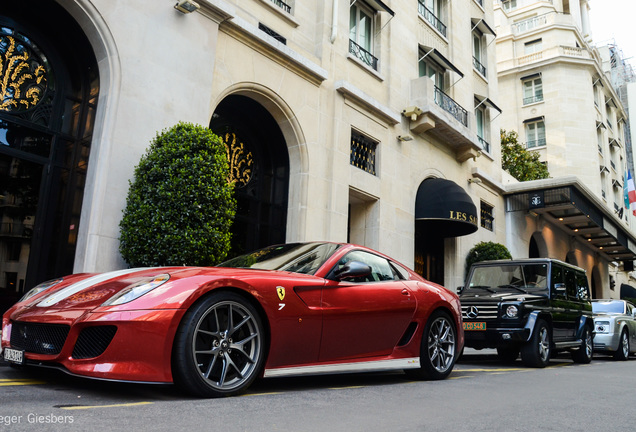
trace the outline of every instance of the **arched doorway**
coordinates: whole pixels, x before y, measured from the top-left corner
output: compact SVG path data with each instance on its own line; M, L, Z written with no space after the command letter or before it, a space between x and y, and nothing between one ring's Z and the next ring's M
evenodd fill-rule
M66 11L53 1L5 3L0 13L0 128L0 288L4 298L18 295L41 281L72 272L99 87L98 69L92 48L81 29Z
M542 232L534 232L531 237L529 242L528 257L531 258L535 258L548 257L549 255L547 245L541 233Z
M444 284L445 249L446 239L452 237L457 237L477 232L477 210L472 200L465 190L452 181L439 178L430 178L423 181L420 185L417 192L415 210L415 263L414 270L423 277L433 282Z
M236 186L235 191L238 207L232 230L232 245L231 256L273 244L286 242L286 228L289 184L289 157L285 140L279 126L269 112L259 103L247 96L241 95L229 95L217 106L209 127L225 141L228 151L232 173Z

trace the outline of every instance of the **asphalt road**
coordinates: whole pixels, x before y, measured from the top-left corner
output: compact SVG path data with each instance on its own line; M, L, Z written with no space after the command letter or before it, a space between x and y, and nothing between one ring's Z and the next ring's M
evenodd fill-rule
M182 395L171 386L138 385L102 382L71 377L51 370L16 370L0 364L0 431L193 431L204 430L233 432L238 431L454 431L609 431L616 432L632 430L636 384L636 359L619 363L598 355L590 365L576 365L567 357L553 359L549 367L542 369L527 369L520 363L500 364L491 351L480 352L468 350L448 380L433 382L411 382L399 373L367 374L260 380L244 396L221 399L195 399Z

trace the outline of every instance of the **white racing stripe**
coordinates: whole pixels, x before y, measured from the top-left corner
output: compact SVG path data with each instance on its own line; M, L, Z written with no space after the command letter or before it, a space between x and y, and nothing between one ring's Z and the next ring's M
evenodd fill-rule
M390 370L420 368L420 360L417 356L413 358L397 359L373 361L349 363L306 366L268 369L265 370L264 377L300 376L301 375L315 375L331 373L348 373Z
M83 290L92 286L124 275L142 270L152 269L150 268L145 269L143 268L134 268L132 269L127 269L99 274L88 278L64 288L46 297L35 306L41 307L49 307Z

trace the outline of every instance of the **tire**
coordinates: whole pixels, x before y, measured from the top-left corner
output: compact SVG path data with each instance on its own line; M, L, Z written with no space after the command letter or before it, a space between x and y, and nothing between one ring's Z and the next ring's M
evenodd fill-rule
M497 349L498 357L501 362L507 363L511 363L515 361L519 357L520 349L517 347L499 347Z
M173 379L176 385L185 391L196 396L207 397L219 397L235 395L245 391L259 374L265 359L265 340L263 327L260 316L254 307L240 295L227 292L219 292L211 295L192 307L185 315L176 334L173 349Z
M591 362L593 355L593 336L592 331L589 326L585 326L583 330L581 346L580 348L572 352L572 358L575 363L587 364Z
M426 324L420 349L420 368L407 370L406 373L408 377L421 380L438 380L445 379L452 372L457 356L457 332L454 320L445 312L441 311L435 311L429 318Z
M630 348L629 337L628 331L624 329L621 334L617 351L613 355L614 360L624 361L629 359Z
M542 368L548 365L552 351L551 338L551 329L544 319L538 319L535 326L531 339L521 347L521 355L523 363L527 366L531 367Z

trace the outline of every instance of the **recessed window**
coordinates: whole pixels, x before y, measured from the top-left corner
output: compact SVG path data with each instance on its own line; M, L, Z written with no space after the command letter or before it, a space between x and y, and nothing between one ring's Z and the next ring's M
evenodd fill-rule
M353 130L352 130L351 135L350 158L350 164L371 174L376 175L376 150L378 143L368 138Z
M525 124L527 144L527 148L541 147L546 145L545 126L544 119L534 121L529 121Z
M542 39L538 39L525 43L524 46L524 54L527 55L533 54L541 51L542 49Z
M378 59L373 55L374 49L374 20L375 12L369 8L365 7L361 2L355 2L350 8L350 33L349 37L350 41L349 52L364 63L376 71L378 67Z
M486 77L486 73L485 58L486 58L485 51L486 44L484 42L484 36L482 32L478 30L473 30L473 66L482 76Z
M493 231L494 223L494 207L490 205L483 201L481 201L481 227L482 227L488 230Z
M418 12L425 20L429 24L446 38L447 33L447 28L443 21L443 15L445 11L445 6L446 0L418 0Z
M538 77L536 78L523 81L523 104L525 105L543 101L542 77Z

